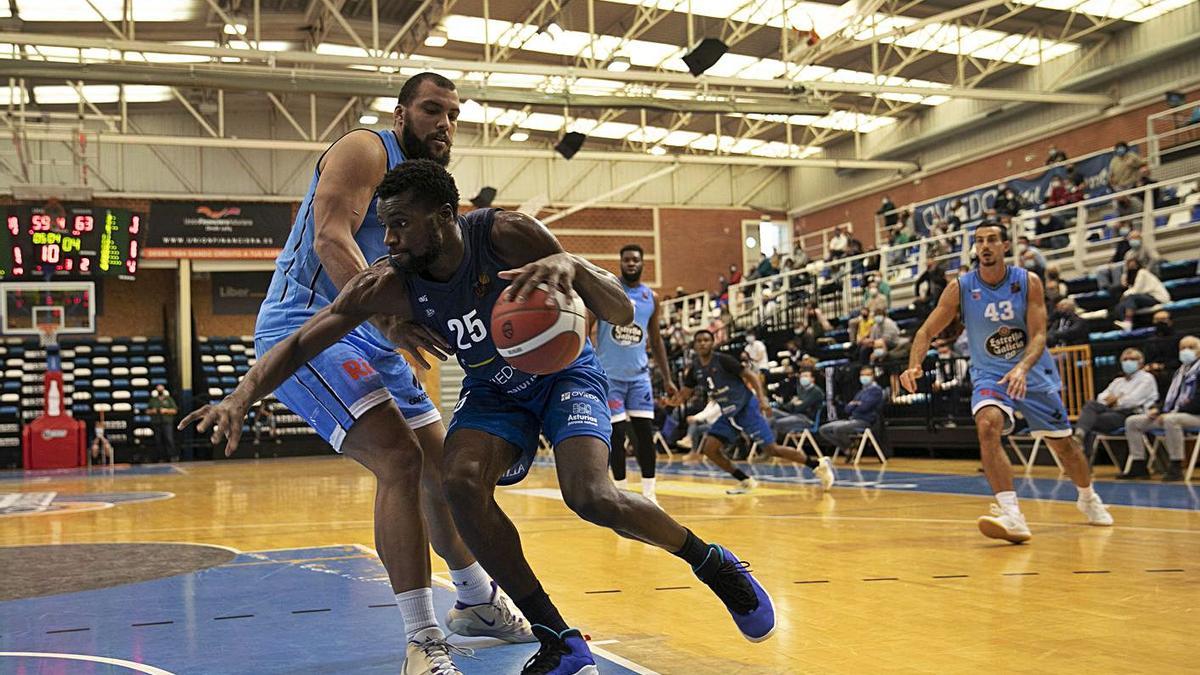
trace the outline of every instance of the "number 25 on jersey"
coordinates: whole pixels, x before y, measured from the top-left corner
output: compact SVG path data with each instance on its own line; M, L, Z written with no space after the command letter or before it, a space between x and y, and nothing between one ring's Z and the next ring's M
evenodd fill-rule
M448 328L455 336L458 350L468 350L474 343L482 342L487 336L487 329L483 322L475 316L478 310L472 310L461 318L452 318L447 321Z
M1007 321L1015 318L1014 304L1010 301L1002 301L998 302L989 303L984 310L984 316L988 319L994 322Z

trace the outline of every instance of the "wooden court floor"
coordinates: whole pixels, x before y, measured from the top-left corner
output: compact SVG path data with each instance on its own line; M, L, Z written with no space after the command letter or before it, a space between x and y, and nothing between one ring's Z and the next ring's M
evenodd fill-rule
M1088 528L1071 501L1022 501L1035 538L1028 545L1014 546L982 538L973 521L987 509L987 497L881 488L841 470L839 478L850 483L823 496L809 483L769 482L758 495L725 497L729 481L710 477L660 476L661 505L704 538L725 544L751 565L774 598L781 620L774 638L756 646L739 637L723 608L678 559L581 522L557 499L552 469L537 466L526 482L499 492L498 500L520 528L531 563L568 620L598 640L613 640L605 649L657 672L724 675L737 673L996 672L1196 672L1198 661L1195 637L1200 615L1200 510L1113 506L1116 528ZM338 456L187 464L180 474L5 480L0 491L56 491L60 494L166 492L174 497L82 511L0 518L0 546L111 542L190 542L220 545L244 551L372 543L373 479L354 463ZM974 477L975 463L895 459L888 471ZM1074 491L1065 486L1044 494L1072 500ZM1137 487L1150 495L1161 486L1148 482ZM1052 468L1037 475L1053 480Z

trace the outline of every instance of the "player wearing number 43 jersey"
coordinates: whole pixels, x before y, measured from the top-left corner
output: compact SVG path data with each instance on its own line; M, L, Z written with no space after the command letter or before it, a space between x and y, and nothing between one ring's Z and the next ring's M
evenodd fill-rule
M1001 446L1001 435L1012 430L1015 410L1021 412L1033 434L1043 438L1079 490L1078 507L1092 525L1111 526L1113 519L1092 486L1088 463L1073 435L1060 394L1062 387L1057 367L1046 348L1046 313L1042 281L1033 273L1005 263L1010 246L1007 229L997 225L984 225L976 230L974 244L980 267L949 283L938 304L914 338L908 369L900 376L903 387L915 393L932 337L943 332L960 314L969 338L971 379L975 386L972 401L984 470L998 502L992 505L992 514L977 519L983 535L1016 543L1027 541L1032 536L1018 505L1009 462Z
M608 378L608 404L612 417L611 455L610 459L613 477L620 489L626 489L625 439L629 437L628 430L632 427L635 452L641 473L641 488L643 496L657 504L655 489L656 457L653 436L654 402L646 348L651 350L668 394L673 396L677 390L673 382L665 347L659 329L658 301L653 291L641 281L644 266L643 249L635 244L628 244L620 250L620 269L622 286L634 307L634 321L626 325L618 325L602 320L595 322L596 352ZM589 322L594 319L589 313Z
M228 434L227 455L235 451L245 413L256 400L273 391L286 406L306 420L333 447L360 462L376 475L375 542L396 596L408 643L403 675L451 675L459 672L451 660L454 649L446 642L434 616L430 586L429 542L447 564L459 598L445 620L451 630L467 635L486 635L514 642L533 642L531 627L515 614L459 537L441 488L440 471L444 432L438 412L395 347L405 346L407 337L391 321L359 324L317 347L306 322L325 312L343 287L370 262L388 255L374 191L387 171L414 157L447 163L460 107L454 83L431 72L410 77L400 91L393 129L382 131L356 130L336 141L320 159L256 321L255 347L260 360L231 395L216 406L206 406L183 420L181 427L199 418L201 431L213 430L214 443Z

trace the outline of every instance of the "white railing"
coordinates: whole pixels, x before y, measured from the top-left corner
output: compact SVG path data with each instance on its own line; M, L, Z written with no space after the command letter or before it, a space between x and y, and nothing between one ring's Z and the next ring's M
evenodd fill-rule
M1200 102L1192 102L1147 116L1147 159L1151 167L1157 168L1162 165L1163 155L1190 149L1200 148L1200 123L1191 123L1192 113L1200 107Z
M896 246L884 246L860 255L829 261L815 261L802 269L740 283L729 288L729 310L736 321L757 312L761 316L773 306L780 311L785 310L793 291L812 290L811 299L825 310L831 300L829 294L821 295L818 290L832 288L834 312L826 311L827 318L835 319L860 306L867 272L875 272L874 259L878 259L877 273L889 284L893 297L900 288L910 290L930 259L940 262L950 278L958 266L969 263L973 231L980 221L972 221L956 231ZM1154 189L1196 187L1200 181L1200 171L1188 175L1044 210L1024 212L1014 219L1011 236L1014 241L1024 233L1034 240L1046 241L1061 237L1066 245L1039 249L1049 262L1069 262L1075 271L1087 270L1087 254L1114 246L1113 234L1124 221L1141 230L1145 247L1154 247L1157 218L1191 211L1193 204L1182 201L1176 205L1156 209L1153 204ZM719 312L718 299L706 292L662 302L661 314L673 325L681 318L686 331L706 326ZM1096 207L1107 207L1121 197L1135 197L1141 200L1141 210L1116 218L1106 218L1107 212ZM1044 215L1074 223L1055 231L1035 233L1037 220Z

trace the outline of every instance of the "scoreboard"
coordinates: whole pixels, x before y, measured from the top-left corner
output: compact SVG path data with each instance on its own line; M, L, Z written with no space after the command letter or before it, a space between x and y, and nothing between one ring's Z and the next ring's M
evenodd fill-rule
M0 280L35 280L53 278L88 278L98 276L115 276L132 279L136 273L146 230L146 215L125 209L81 204L61 204L52 202L42 206L20 205L0 206L0 221L4 225L0 233Z

